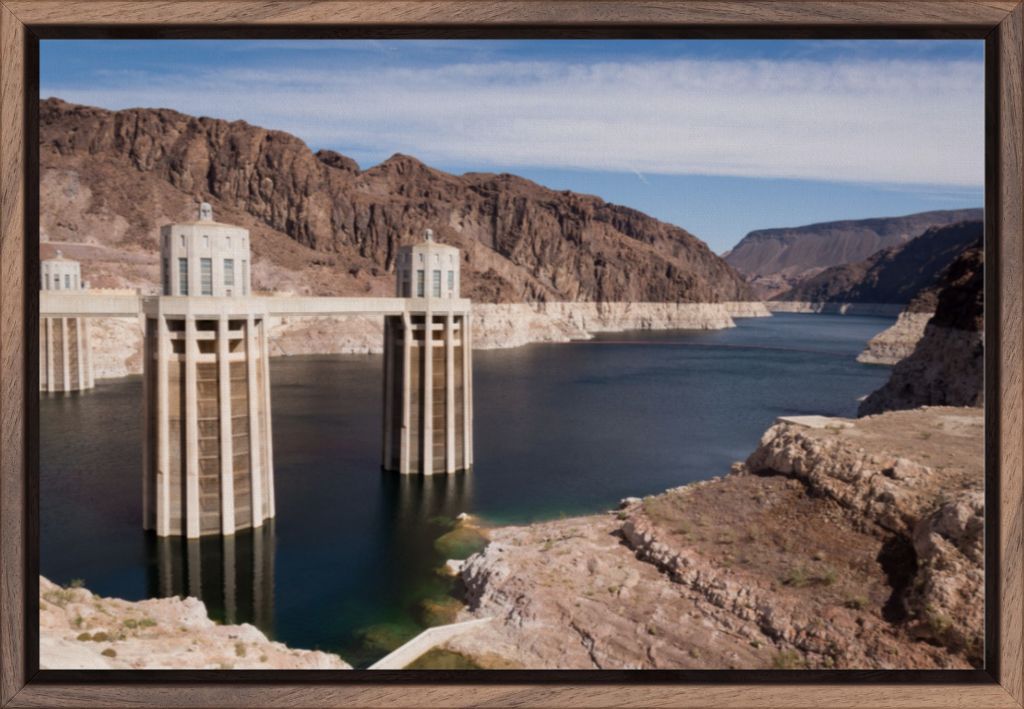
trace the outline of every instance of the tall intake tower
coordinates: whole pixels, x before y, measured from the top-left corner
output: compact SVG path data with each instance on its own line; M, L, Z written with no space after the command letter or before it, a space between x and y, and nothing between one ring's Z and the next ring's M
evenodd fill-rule
M40 390L50 392L69 392L94 388L93 369L89 319L84 317L42 317L40 323ZM87 286L82 282L79 262L64 257L61 251L57 251L56 257L41 262L42 290L81 294Z
M383 469L403 473L439 474L471 469L472 465L472 359L470 309L469 302L460 298L459 249L435 242L431 230L426 230L424 242L400 248L397 261L397 295L407 299L405 313L385 317L385 342Z
M163 295L142 301L146 322L144 347L145 449L143 466L144 526L161 537L179 535L194 538L210 534L233 535L237 530L260 527L275 514L266 310L259 298L250 297L250 247L248 230L214 221L210 204L201 204L197 221L162 226L160 236Z

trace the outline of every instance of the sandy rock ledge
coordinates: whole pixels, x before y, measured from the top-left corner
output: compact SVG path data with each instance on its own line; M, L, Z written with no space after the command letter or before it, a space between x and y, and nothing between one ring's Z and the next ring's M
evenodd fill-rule
M272 642L253 625L220 625L209 619L204 603L194 598L163 598L134 602L97 596L83 588L63 588L40 576L40 669L352 669L339 656L325 652L291 649L278 642Z

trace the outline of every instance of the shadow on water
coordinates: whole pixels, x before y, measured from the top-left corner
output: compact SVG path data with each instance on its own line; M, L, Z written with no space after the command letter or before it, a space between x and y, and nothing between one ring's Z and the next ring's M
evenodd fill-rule
M363 614L363 623L339 639L345 659L355 666L364 667L431 626L451 622L459 605L451 596L453 580L440 572L448 558L463 558L479 548L476 532L466 533L457 517L471 508L473 492L473 472L427 477L383 472L380 481L381 508L388 512L381 519L376 544L384 554L372 568L373 577L366 580L367 590L375 595L376 608Z

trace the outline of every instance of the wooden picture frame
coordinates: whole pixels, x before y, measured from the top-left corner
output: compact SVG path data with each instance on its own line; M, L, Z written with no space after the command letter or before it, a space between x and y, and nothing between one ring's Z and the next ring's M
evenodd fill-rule
M788 0L542 2L429 0L357 1L157 0L0 0L0 424L0 707L81 706L453 706L458 705L799 707L1021 707L1024 703L1024 523L1024 233L1024 2L1020 0L960 0L866 1ZM38 133L38 41L58 37L474 37L965 38L986 40L986 520L987 584L986 669L977 671L847 671L599 672L373 673L355 672L346 677L284 671L136 672L75 673L38 671L38 404Z

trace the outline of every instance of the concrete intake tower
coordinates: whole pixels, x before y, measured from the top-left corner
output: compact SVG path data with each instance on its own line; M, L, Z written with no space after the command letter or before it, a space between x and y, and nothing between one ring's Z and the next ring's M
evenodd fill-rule
M162 296L143 299L142 308L145 318L144 362L145 438L143 470L144 526L161 537L179 535L194 538L210 534L231 535L241 529L256 528L275 515L267 321L264 299L250 297L250 243L247 229L214 221L211 206L203 203L197 221L162 226L160 235Z
M429 228L422 244L400 247L397 262L397 295L407 300L403 314L386 316L384 326L384 374L383 469L390 471L430 475L471 469L473 460L472 423L472 363L470 303L459 298L459 249L435 242Z
M94 388L94 382L89 317L44 317L40 320L40 390L48 392L70 392ZM56 257L41 261L42 291L80 293L86 290L86 285L82 282L79 262L64 257L61 251L57 251Z

